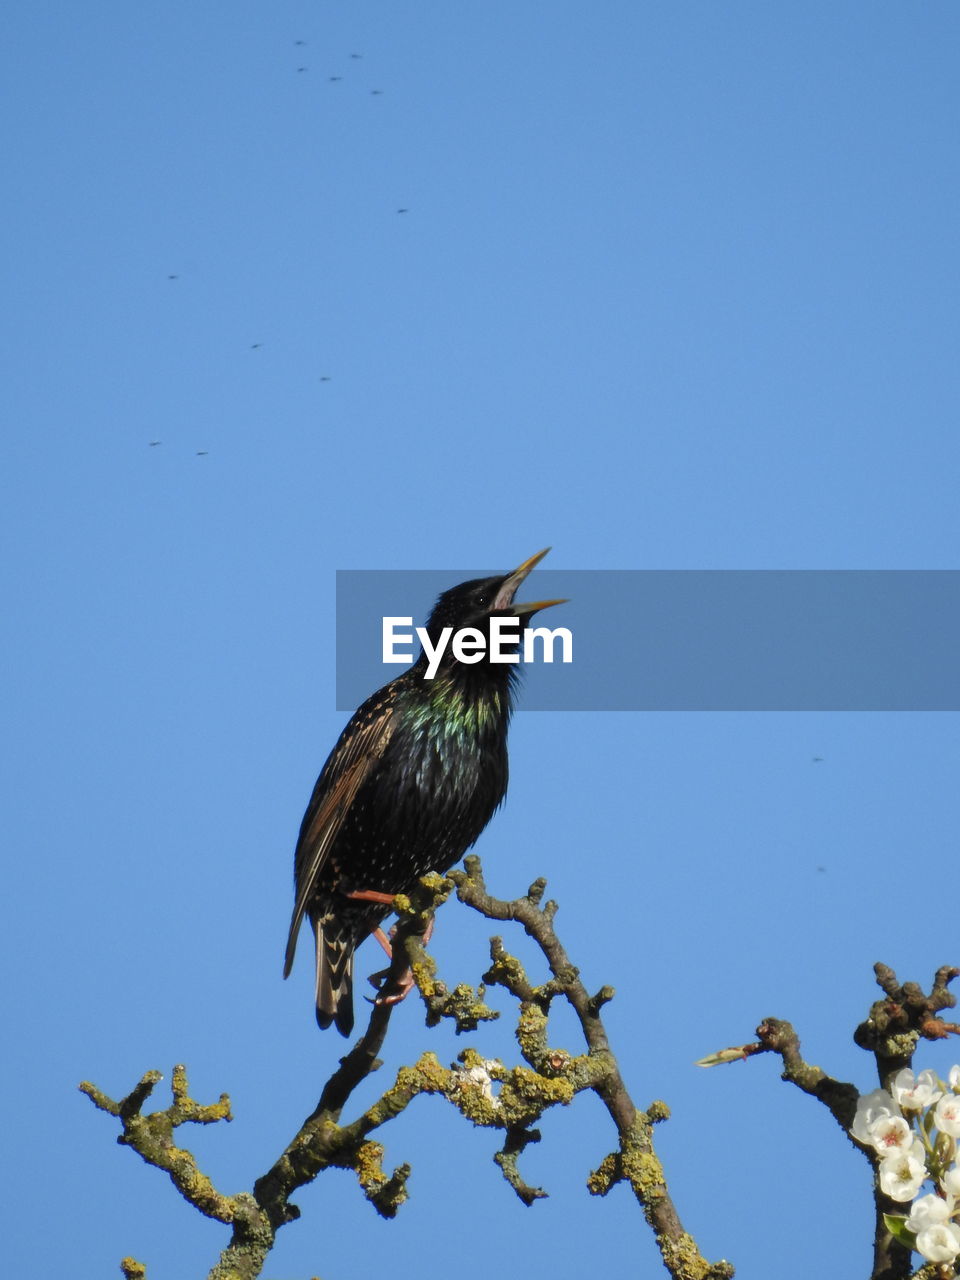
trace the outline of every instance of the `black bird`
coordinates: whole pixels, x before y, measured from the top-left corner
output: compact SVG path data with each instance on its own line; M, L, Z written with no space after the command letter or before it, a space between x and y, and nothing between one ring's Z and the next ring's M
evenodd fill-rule
M427 655L364 702L350 720L322 769L302 822L295 854L295 902L286 949L284 978L290 973L303 916L310 919L316 942L316 1018L322 1029L333 1023L346 1036L353 1028L352 986L353 952L389 912L390 900L430 871L447 872L475 842L504 798L508 776L506 739L518 669L514 663L458 662L449 643L432 680L427 678ZM468 581L440 595L426 629L434 650L443 628L475 627L488 636L491 616L517 616L520 634L533 614L562 600L514 604L515 591L546 553L544 549L509 574Z

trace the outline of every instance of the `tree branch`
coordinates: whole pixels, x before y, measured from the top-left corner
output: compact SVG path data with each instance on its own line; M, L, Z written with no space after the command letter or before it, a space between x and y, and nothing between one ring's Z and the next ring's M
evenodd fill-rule
M644 1113L634 1105L620 1074L599 1012L614 995L609 986L590 996L554 930L555 903L542 904L545 881L535 881L524 898L505 902L487 894L478 858L470 857L463 872L426 877L409 893L394 900L399 919L393 942L393 956L365 1030L324 1085L318 1103L271 1168L258 1178L252 1191L223 1196L199 1170L191 1153L173 1145L173 1130L185 1123L208 1123L231 1118L227 1096L204 1107L189 1097L184 1067L174 1068L171 1106L145 1117L140 1112L161 1076L151 1071L118 1103L87 1082L80 1086L98 1108L121 1120L121 1142L134 1148L145 1161L166 1170L183 1196L201 1212L231 1225L233 1235L207 1280L257 1280L280 1228L300 1216L290 1197L328 1167L354 1170L363 1193L382 1217L393 1217L407 1196L408 1164L386 1173L383 1146L371 1136L424 1093L443 1097L474 1125L503 1130L505 1140L495 1159L508 1183L527 1206L547 1193L526 1183L518 1162L526 1146L541 1139L535 1124L549 1107L569 1104L580 1091L591 1089L603 1102L617 1129L619 1147L586 1182L592 1194L606 1194L617 1181L628 1183L654 1232L664 1262L673 1280L724 1280L734 1274L729 1262L707 1263L680 1223L650 1136L653 1124L668 1117L666 1105L654 1102ZM510 1067L471 1048L460 1053L457 1063L444 1068L431 1052L397 1071L394 1082L361 1113L345 1123L341 1118L356 1088L381 1066L379 1056L408 966L425 1005L427 1026L449 1017L459 1034L499 1015L485 1006L485 984L503 986L519 1003L516 1036L523 1062ZM531 983L520 961L508 953L500 937L491 941L491 965L479 987L459 984L451 990L440 980L424 944L435 912L455 889L460 900L489 919L518 921L544 954L552 976L541 986ZM550 1046L548 1021L553 1000L562 996L576 1011L587 1050L578 1055ZM142 1280L144 1269L130 1258L122 1263L129 1280Z
M667 1189L665 1174L652 1144L651 1125L668 1114L661 1103L646 1113L638 1109L631 1098L612 1053L599 1009L612 997L612 989L606 987L591 997L553 928L558 905L550 900L541 907L546 881L535 880L525 897L510 901L497 900L487 892L479 858L470 855L465 861L465 872L450 872L459 899L489 919L517 921L537 944L547 960L553 979L542 987L531 986L519 961L506 953L499 938L491 943L493 964L483 980L505 986L522 1004L516 1035L524 1059L545 1079L553 1072L576 1088L591 1088L603 1102L617 1130L620 1146L615 1158L604 1161L604 1176L592 1175L587 1184L591 1191L606 1193L616 1180L628 1182L653 1232L665 1266L674 1280L717 1280L734 1275L732 1266L724 1260L711 1265L702 1257L692 1237L684 1229ZM546 1045L546 1024L551 1000L561 994L575 1010L589 1052L575 1059Z
M903 1214L903 1205L884 1194L879 1181L879 1159L875 1150L856 1139L850 1131L861 1094L854 1085L832 1078L819 1068L803 1061L799 1038L790 1023L772 1017L764 1020L757 1029L759 1042L721 1051L701 1061L701 1065L716 1065L766 1052L778 1053L784 1065L782 1077L826 1106L851 1142L865 1155L872 1167L875 1217L873 1280L926 1280L944 1280L957 1274L953 1264L928 1264L911 1274L911 1250L894 1238L886 1227L885 1216ZM942 1010L955 1007L956 999L947 986L960 973L960 969L945 965L936 971L930 992L925 994L917 983L900 984L894 971L880 962L874 966L875 978L885 997L873 1004L866 1019L854 1030L854 1042L874 1056L879 1084L890 1093L896 1072L912 1066L914 1052L920 1039L938 1040L960 1032L956 1024L944 1022L939 1016Z
M208 1177L199 1171L192 1153L175 1145L173 1140L174 1130L184 1123L213 1123L220 1120L231 1121L229 1098L224 1093L218 1103L204 1106L189 1097L185 1068L179 1064L173 1068L172 1086L173 1102L167 1109L142 1116L142 1107L162 1077L158 1071L148 1072L125 1098L116 1103L87 1081L79 1087L99 1108L120 1119L123 1128L117 1142L131 1147L148 1163L166 1171L183 1197L204 1215L226 1223L233 1222L235 1207L233 1199L218 1192Z

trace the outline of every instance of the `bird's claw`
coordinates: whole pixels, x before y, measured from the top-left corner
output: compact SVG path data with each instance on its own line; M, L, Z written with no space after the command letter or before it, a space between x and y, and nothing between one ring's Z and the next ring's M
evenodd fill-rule
M378 989L378 994L375 998L365 997L369 1002L376 1005L393 1005L399 1003L406 998L416 985L412 971L409 967L403 974L398 977L388 994L379 990L389 976L391 970L387 968L370 975L368 979L371 985Z
M409 969L398 978L393 990L388 993L379 993L372 1003L378 1005L392 1006L403 1001L415 987L415 982L412 971Z

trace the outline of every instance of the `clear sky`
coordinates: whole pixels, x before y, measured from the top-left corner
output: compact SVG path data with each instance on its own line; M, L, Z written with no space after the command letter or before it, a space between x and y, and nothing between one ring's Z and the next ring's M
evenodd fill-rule
M375 0L171 1L159 6L33 0L7 9L2 52L2 475L6 752L6 1149L14 1183L3 1252L10 1274L109 1277L127 1252L148 1263L150 1280L202 1275L227 1237L130 1153L74 1086L86 1076L119 1097L148 1069L185 1061L200 1100L231 1093L237 1121L188 1136L223 1191L246 1189L294 1133L344 1046L312 1023L308 948L281 982L295 834L314 779L344 720L334 705L334 571L345 568L506 569L551 543L550 568L958 568L958 8L955 3L618 0L599 4ZM811 1059L870 1090L871 1063L849 1038L874 996L874 960L926 984L938 964L959 963L955 899L958 747L954 714L519 713L512 732L512 794L479 845L493 891L511 897L542 873L562 905L558 923L590 986L617 985L608 1024L635 1100L667 1099L675 1117L657 1133L679 1211L709 1257L730 1256L742 1278L865 1275L872 1219L866 1166L815 1103L779 1082L773 1059L704 1073L691 1064L709 1051L748 1040L764 1015L793 1019ZM628 1193L589 1199L583 1180L614 1143L598 1105L587 1099L548 1118L524 1168L552 1197L524 1210L490 1161L497 1140L427 1099L383 1133L389 1163L413 1162L412 1199L390 1225L377 1219L349 1175L332 1173L298 1196L303 1220L283 1231L266 1274L286 1280L509 1274L658 1276L660 1263ZM434 949L451 981L482 972L488 928L454 906L440 916ZM463 1044L426 1030L413 1000L396 1015L382 1080L426 1046L450 1062ZM435 1216L470 1204L490 1247L464 1249ZM475 1037L483 1052L511 1052L508 1027ZM945 1068L960 1052L946 1045L921 1060Z

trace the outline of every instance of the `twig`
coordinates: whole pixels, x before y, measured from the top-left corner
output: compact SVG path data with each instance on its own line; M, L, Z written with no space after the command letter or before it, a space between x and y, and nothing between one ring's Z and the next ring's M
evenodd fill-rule
M526 896L508 903L488 895L477 858L467 858L465 872L429 877L394 903L399 915L391 964L365 1030L324 1085L316 1107L270 1169L257 1180L252 1191L225 1196L200 1172L191 1153L172 1144L178 1125L230 1119L228 1098L204 1107L189 1097L184 1067L174 1068L171 1106L144 1117L141 1110L161 1076L151 1071L118 1103L87 1082L80 1086L97 1107L121 1120L120 1141L168 1174L187 1200L205 1214L231 1225L233 1236L207 1280L257 1280L280 1228L300 1216L291 1196L328 1167L354 1170L363 1193L382 1217L393 1217L407 1196L408 1164L385 1172L383 1146L371 1136L424 1093L443 1097L474 1125L504 1130L504 1142L495 1159L508 1183L527 1206L547 1194L523 1180L517 1163L527 1145L540 1139L535 1124L549 1107L569 1104L577 1093L590 1088L602 1099L617 1128L619 1147L587 1181L591 1192L604 1195L619 1180L628 1183L653 1230L665 1264L674 1280L724 1280L734 1273L729 1262L707 1263L680 1223L651 1140L651 1127L670 1113L662 1102L641 1111L631 1101L610 1048L600 1011L614 995L609 986L589 995L553 929L556 903L541 905L545 882L536 881ZM450 990L439 979L423 940L435 912L456 886L459 899L490 919L519 921L546 957L552 976L538 987L530 982L519 960L509 954L498 937L491 942L491 967L482 982L506 988L520 1003L516 1034L523 1063L510 1067L468 1048L451 1067L443 1067L432 1052L399 1069L393 1083L364 1112L344 1124L342 1114L357 1087L381 1066L379 1056L395 1005L389 1002L409 965L425 1006L428 1026L448 1017L460 1033L498 1015L484 1004L485 988L461 984ZM578 1056L550 1046L548 1022L552 1001L561 996L577 1011L587 1050ZM127 1258L128 1280L142 1280L143 1267Z
M726 1050L702 1060L702 1065L715 1065L769 1051L779 1055L783 1063L782 1077L825 1105L853 1144L865 1155L872 1167L875 1216L873 1280L944 1280L957 1274L952 1264L928 1264L911 1273L911 1250L894 1238L886 1227L885 1216L901 1214L903 1206L884 1193L879 1182L879 1160L875 1150L854 1138L850 1131L861 1094L853 1084L838 1081L802 1058L799 1038L790 1023L772 1017L764 1020L757 1029L759 1043ZM891 1092L896 1073L911 1066L919 1039L937 1040L960 1032L958 1025L945 1022L939 1016L943 1009L955 1007L956 999L947 986L960 973L960 969L946 965L937 970L929 994L916 983L900 984L893 969L879 962L874 966L875 978L885 997L872 1005L867 1018L854 1030L854 1043L873 1054L880 1085Z
M494 939L491 949L493 964L483 980L504 986L522 1003L517 1037L523 1057L539 1073L556 1072L579 1088L590 1087L603 1102L617 1129L620 1148L587 1183L591 1191L607 1192L616 1180L628 1182L653 1232L664 1263L673 1280L719 1280L733 1275L733 1267L726 1260L711 1264L702 1257L692 1237L684 1229L667 1190L665 1175L652 1143L651 1125L664 1116L660 1108L654 1118L637 1108L630 1097L611 1049L599 1010L614 994L607 986L591 997L552 926L558 905L550 900L541 907L546 881L534 881L525 897L510 901L497 900L487 892L479 859L472 855L465 860L465 872L450 872L460 900L491 920L516 920L537 944L547 960L553 978L539 988L529 982L518 960L506 953L500 940ZM589 1052L580 1058L570 1058L550 1049L545 1036L550 1002L561 994L575 1010Z

